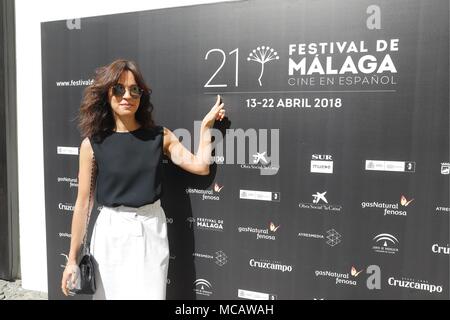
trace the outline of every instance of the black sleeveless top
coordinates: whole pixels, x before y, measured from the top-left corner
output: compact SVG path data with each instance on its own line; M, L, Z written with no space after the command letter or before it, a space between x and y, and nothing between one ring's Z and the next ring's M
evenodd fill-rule
M96 188L96 198L98 204L110 207L116 207L122 205L132 207L138 207L154 202L159 199L162 191L161 182L161 170L163 154L163 127L157 127L147 129L142 127L136 130L128 132L116 132L112 131L107 134L101 139L97 137L90 139L98 169Z

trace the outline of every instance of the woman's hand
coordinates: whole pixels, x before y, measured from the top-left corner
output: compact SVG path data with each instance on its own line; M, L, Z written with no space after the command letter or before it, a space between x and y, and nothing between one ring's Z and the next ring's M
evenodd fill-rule
M224 103L221 100L221 96L217 94L217 99L215 104L209 112L204 118L202 122L209 128L211 128L216 120L222 121L225 115Z
M68 296L69 292L68 281L72 281L72 283L71 287L74 287L75 285L76 278L78 265L74 264L67 264L63 273L61 284L61 288L64 294L64 295Z

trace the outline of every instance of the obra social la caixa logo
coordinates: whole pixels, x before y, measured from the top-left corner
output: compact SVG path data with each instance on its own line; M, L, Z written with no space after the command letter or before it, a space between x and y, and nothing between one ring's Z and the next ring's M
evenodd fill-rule
M322 191L324 192L317 192L314 194L312 194L312 203L299 203L299 208L302 209L318 210L327 212L332 213L337 213L341 212L342 208L342 206L338 204L334 204L330 203L326 196L327 195L327 191Z
M381 268L377 265L369 265L365 270L366 279L362 276L364 269L359 270L353 266L351 267L350 272L344 272L325 270L314 270L315 277L321 277L330 279L334 279L335 285L339 285L358 286L358 280L364 279L367 287L370 290L377 289L381 289Z

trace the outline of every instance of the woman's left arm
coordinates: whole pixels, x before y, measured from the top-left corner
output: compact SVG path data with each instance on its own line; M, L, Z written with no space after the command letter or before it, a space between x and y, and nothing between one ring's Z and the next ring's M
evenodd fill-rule
M201 125L200 132L200 141L198 149L195 155L185 148L173 132L166 128L164 128L164 152L171 160L171 161L179 166L183 169L194 174L203 175L209 175L209 167L211 160L212 145L210 129L216 120L222 121L225 115L225 111L224 106L219 95L218 94L216 103L204 118Z

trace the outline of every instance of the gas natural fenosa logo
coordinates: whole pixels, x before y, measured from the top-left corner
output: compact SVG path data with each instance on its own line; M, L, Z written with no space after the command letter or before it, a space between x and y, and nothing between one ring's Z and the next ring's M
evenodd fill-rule
M256 235L256 239L259 240L263 239L264 240L276 240L276 236L275 234L279 228L280 226L281 225L276 225L272 222L270 222L268 228L249 227L244 227L240 226L237 228L239 233L253 233Z
M217 194L220 193L224 186L219 185L216 181L211 189L202 190L204 189L187 188L186 190L186 194L196 194L201 195L201 200L211 200L216 201L220 200L220 196Z
M63 177L57 177L57 182L63 182L68 183L69 187L70 188L74 187L78 187L78 180L77 178Z
M362 202L361 205L362 209L368 209L366 208L375 209L383 209L383 215L386 216L386 215L393 216L407 216L406 206L407 208L415 199L413 198L409 199L404 196L403 193L400 197L400 199L399 203L395 203L373 202ZM405 207L405 209L401 208L400 207Z

